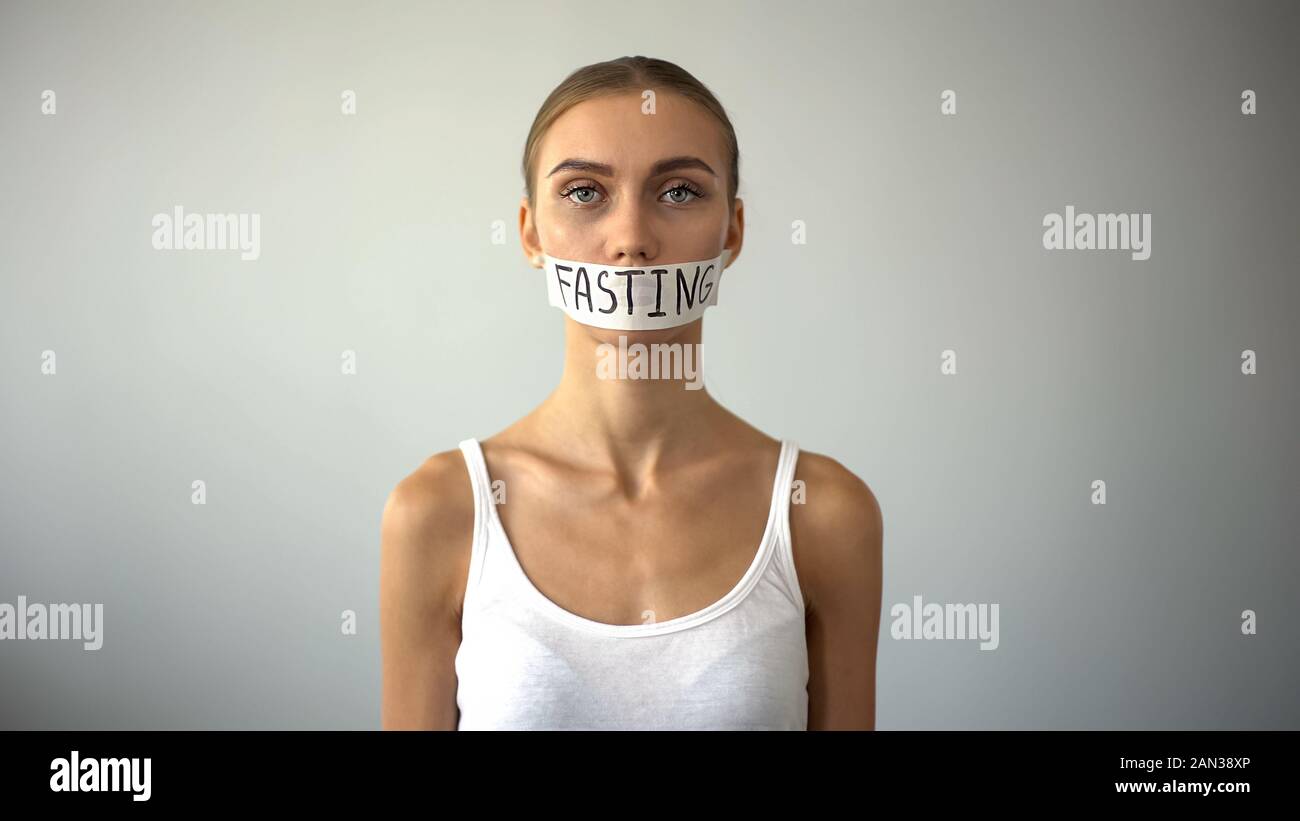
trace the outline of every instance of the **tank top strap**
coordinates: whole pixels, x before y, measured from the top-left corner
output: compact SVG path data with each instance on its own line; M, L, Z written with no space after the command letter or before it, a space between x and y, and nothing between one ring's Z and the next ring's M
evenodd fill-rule
M788 533L789 507L793 481L799 449L796 443L791 440L782 440L774 482L772 502L773 512L777 517L779 532L783 534Z
M779 566L794 604L802 611L804 603L795 568L789 518L791 501L794 494L794 479L799 452L798 444L791 440L783 440L774 484L773 513L776 518L776 532L775 545ZM803 493L799 492L799 503L803 504Z
M488 541L488 527L492 511L493 500L490 479L480 444L476 438L468 438L457 443L464 457L469 475L475 504L474 527L466 593L466 607L482 574L485 563L484 559Z

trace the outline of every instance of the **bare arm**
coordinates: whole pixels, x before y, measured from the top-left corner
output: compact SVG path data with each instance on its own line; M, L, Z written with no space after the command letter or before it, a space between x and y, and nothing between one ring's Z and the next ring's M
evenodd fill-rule
M807 602L806 627L809 655L809 729L875 729L876 662L882 594L882 556L883 526L880 508L874 494L862 480L832 459L809 453L810 459L800 458L800 478L806 478L807 504L791 506L791 529L801 583Z
M381 728L456 730L458 718L454 661L461 640L460 619L473 525L473 500L463 456L457 450L438 454L397 485L386 502L381 525L380 611L382 666Z

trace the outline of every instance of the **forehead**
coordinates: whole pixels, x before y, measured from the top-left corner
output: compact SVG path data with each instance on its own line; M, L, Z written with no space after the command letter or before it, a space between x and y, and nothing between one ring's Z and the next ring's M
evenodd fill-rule
M724 174L722 126L712 114L699 104L674 93L658 90L655 96L653 113L643 113L644 100L640 92L626 92L585 100L569 108L552 123L539 148L538 173L543 179L557 163L569 158L579 158L612 164L618 173L643 172L656 161L670 156L695 155L704 160L720 175Z

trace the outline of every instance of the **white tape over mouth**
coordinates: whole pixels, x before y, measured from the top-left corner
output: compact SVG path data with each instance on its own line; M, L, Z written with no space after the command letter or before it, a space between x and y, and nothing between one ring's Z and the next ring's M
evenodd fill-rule
M652 330L676 327L699 319L707 307L716 304L722 273L731 254L725 247L714 259L637 267L621 267L604 264L560 259L543 254L543 268L547 281L549 304L559 308L576 321L595 327L626 330Z

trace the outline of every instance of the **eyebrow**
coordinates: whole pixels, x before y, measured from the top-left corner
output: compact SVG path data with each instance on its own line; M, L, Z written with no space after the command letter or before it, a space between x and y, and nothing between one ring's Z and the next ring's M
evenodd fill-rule
M697 157L691 156L679 156L658 161L651 169L650 175L654 176L685 168L701 169L714 177L718 176L709 165ZM614 170L611 165L577 158L571 158L563 161L556 166L547 174L548 178L558 172L566 170L584 171L609 177L614 177Z

